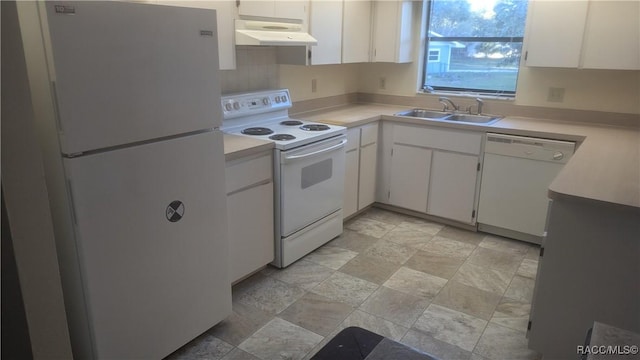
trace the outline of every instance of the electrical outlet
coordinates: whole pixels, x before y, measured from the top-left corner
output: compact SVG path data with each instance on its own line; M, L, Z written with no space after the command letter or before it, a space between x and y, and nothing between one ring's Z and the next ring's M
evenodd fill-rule
M312 79L311 82L311 92L315 93L317 90L317 79Z
M564 98L565 88L562 88L550 87L548 91L547 101L550 102L559 102L559 103L563 102Z
M386 89L386 78L384 77L380 77L379 80L379 88L382 89Z

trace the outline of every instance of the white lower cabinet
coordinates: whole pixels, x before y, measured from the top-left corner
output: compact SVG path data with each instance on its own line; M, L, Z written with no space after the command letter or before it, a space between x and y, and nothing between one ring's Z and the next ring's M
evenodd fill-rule
M274 260L274 215L272 167L272 153L270 152L227 162L226 167L227 210L228 214L229 257L231 283L240 280Z
M434 151L431 166L431 174L427 213L437 216L467 223L472 223L476 220L474 207L476 198L476 186L478 174L478 156L440 151Z
M432 150L411 145L395 144L393 146L391 162L391 172L388 195L390 204L404 208L424 213L427 209L427 202L431 164Z
M346 218L374 203L375 199L377 166L377 156L378 122L348 129L347 133L346 158L345 181L345 186L343 208L343 217Z
M383 184L388 190L385 202L391 205L472 225L477 221L475 217L480 179L479 174L483 134L479 132L420 126L402 125L384 126L383 143L382 174L389 172ZM388 151L388 155L383 154Z

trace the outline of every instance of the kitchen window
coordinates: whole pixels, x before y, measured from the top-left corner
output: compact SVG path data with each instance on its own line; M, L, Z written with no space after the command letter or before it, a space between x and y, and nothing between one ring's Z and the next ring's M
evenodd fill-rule
M428 20L426 25L428 33L423 80L424 89L431 91L469 92L510 97L515 94L528 4L527 0L429 0L428 5Z

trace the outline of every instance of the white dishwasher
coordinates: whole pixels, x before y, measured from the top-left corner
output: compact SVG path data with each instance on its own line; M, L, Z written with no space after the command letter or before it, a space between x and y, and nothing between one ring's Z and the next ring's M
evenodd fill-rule
M574 152L575 143L571 142L501 134L487 133L486 139L478 213L478 230L521 240L540 244L544 233L549 201L547 192L551 183Z

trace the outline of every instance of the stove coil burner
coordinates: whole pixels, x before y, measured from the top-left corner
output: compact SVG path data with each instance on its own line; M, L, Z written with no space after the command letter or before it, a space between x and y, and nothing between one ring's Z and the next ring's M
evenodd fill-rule
M296 120L287 120L280 122L281 125L288 126L293 126L302 125L303 123L302 121Z
M244 129L240 132L243 134L250 135L258 135L256 136L264 135L268 135L273 133L274 131L268 128L262 127L251 127L249 128Z
M328 130L331 128L327 125L321 124L308 124L300 126L300 129L307 131L323 131Z
M268 138L274 140L279 141L286 141L295 139L296 137L290 134L276 134L271 136Z

